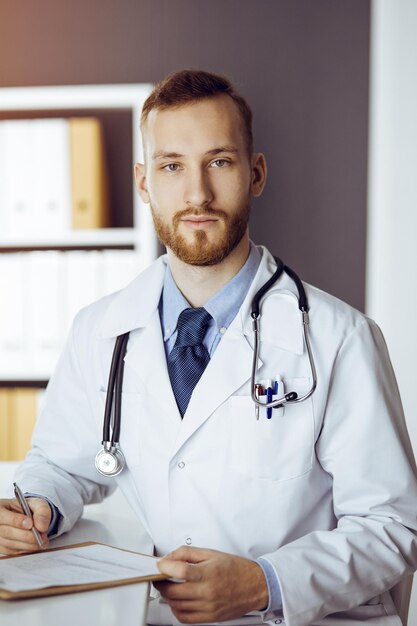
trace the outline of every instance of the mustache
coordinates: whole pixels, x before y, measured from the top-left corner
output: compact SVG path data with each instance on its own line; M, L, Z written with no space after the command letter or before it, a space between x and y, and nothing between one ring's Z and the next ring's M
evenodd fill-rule
M209 207L201 208L203 207L189 207L182 210L177 211L174 216L172 221L174 226L178 226L179 222L185 217L189 215L197 216L202 216L215 217L227 220L227 216L226 212L220 209L216 209Z

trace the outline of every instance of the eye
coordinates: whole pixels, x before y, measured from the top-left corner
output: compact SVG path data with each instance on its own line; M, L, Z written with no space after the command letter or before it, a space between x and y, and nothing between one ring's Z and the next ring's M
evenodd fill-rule
M221 159L217 159L211 163L211 167L220 168L226 167L231 164L229 160L220 158Z
M179 164L174 163L170 163L166 165L162 167L162 169L169 172L175 172L179 170L180 168Z

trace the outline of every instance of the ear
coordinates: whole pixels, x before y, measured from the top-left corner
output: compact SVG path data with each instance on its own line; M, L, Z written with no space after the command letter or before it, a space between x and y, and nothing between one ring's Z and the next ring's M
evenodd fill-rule
M251 168L252 172L251 179L251 191L253 196L257 197L261 195L265 185L267 176L267 170L266 159L263 153L253 153L251 163Z
M136 163L134 167L134 172L136 187L142 199L145 203L149 203L150 199L147 187L146 172L145 164L141 163Z

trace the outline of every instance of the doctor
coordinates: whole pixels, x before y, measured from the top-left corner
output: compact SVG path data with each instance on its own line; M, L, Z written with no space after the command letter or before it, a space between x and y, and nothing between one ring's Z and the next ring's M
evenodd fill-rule
M25 492L38 496L30 499L36 527L47 536L68 531L81 516L84 504L99 501L119 485L154 542L156 555L167 555L159 562L162 572L186 582L157 584L164 602L152 601L149 621L154 624L205 623L233 620L235 624L282 623L293 626L372 623L382 626L400 624L388 590L417 567L417 488L414 464L395 380L381 333L372 321L342 302L308 285L311 342L317 368L318 388L307 401L275 410L270 420L262 408L257 420L251 396L250 381L253 341L249 306L255 293L275 271L275 261L267 249L251 244L247 229L251 197L261 195L267 174L264 155L253 152L250 108L225 79L199 70L175 73L157 86L145 104L142 116L145 163L135 165L137 189L151 209L157 234L168 252L122 290L82 310L76 318L64 352L48 388L45 406L34 431L33 448L15 477ZM263 302L258 380L277 379L284 388L302 394L311 387L311 373L305 350L295 284L284 273ZM120 443L128 465L118 477L109 479L98 474L93 463L101 438L107 380L116 336L130 331L124 370ZM10 553L34 547L29 521L20 514L13 499L0 503L0 550Z

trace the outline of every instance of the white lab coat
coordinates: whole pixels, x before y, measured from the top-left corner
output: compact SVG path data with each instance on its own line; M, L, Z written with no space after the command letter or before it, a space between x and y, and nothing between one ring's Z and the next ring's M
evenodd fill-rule
M24 490L46 495L59 507L64 517L60 532L70 529L82 513L83 504L101 499L117 482L155 543L155 553L161 555L183 544L212 548L250 557L265 555L274 564L281 581L286 626L318 624L328 615L323 624L357 624L366 618L381 626L400 624L387 591L417 566L416 517L417 490L413 457L384 340L375 324L341 301L306 285L310 306L311 342L317 368L318 386L312 398L268 419L263 414L257 422L249 392L253 342L250 314L252 296L274 271L274 260L267 250L261 248L262 259L256 278L236 318L228 328L192 396L182 421L169 382L158 310L166 258L159 259L127 287L79 312L64 352L48 388L46 402L34 434L34 448L19 471L18 479ZM282 377L287 391L305 392L311 384L311 374L303 342L301 318L294 283L284 274L265 300L261 322L261 345L258 379ZM123 385L121 443L128 466L117 479L102 478L94 469L94 458L101 442L105 394L115 336L130 330ZM163 616L166 606L160 608L159 623L178 623L174 618Z

